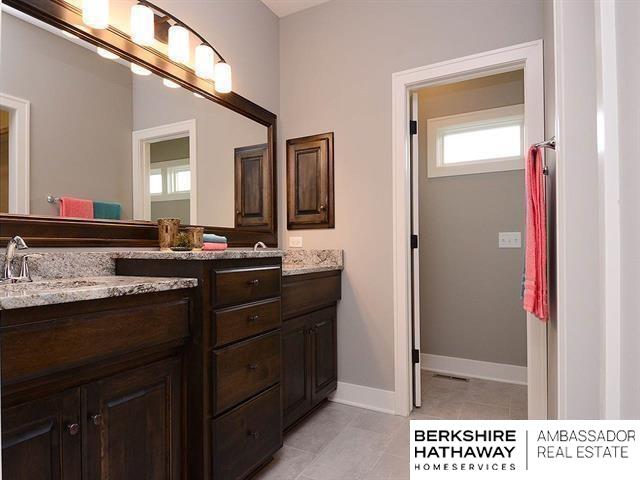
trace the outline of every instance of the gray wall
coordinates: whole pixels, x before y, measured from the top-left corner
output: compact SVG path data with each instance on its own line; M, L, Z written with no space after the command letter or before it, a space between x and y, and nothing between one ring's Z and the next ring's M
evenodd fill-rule
M543 37L542 3L538 1L489 0L484 2L452 1L356 1L335 0L283 18L280 23L280 79L281 97L279 130L280 200L280 223L284 245L290 235L303 236L304 248L343 248L345 252L345 270L343 274L342 300L339 305L339 381L390 390L394 389L394 356L392 252L391 81L391 73ZM331 230L286 231L285 150L285 139L327 131L335 131L335 170L336 228Z
M498 231L524 231L524 170L431 178L427 177L427 119L524 103L523 70L446 85L426 88L419 91L418 123L419 147L420 292L421 348L424 353L522 366L526 366L526 315L522 307L520 292L524 249L498 249Z
M114 62L106 61L93 52L7 14L3 14L0 80L0 91L30 101L30 201L32 214L58 215L58 207L45 202L47 195L68 195L97 200L116 201L122 204L122 218L132 218L131 149L132 111L132 83L129 69Z

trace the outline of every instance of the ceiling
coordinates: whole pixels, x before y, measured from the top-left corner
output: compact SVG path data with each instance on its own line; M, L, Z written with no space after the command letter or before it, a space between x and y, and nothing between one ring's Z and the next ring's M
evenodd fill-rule
M279 17L284 17L302 10L307 9L331 0L260 0L266 5Z

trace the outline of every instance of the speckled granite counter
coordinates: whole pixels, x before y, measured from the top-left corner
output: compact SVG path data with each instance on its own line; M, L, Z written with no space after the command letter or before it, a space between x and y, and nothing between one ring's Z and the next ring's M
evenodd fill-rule
M28 283L0 284L0 310L5 310L48 305L140 294L197 287L197 280L189 278L135 277L134 276L113 276L85 277L67 279L41 280Z
M343 270L343 250L315 250L291 249L284 252L282 271L283 276L296 275L315 273L326 271Z

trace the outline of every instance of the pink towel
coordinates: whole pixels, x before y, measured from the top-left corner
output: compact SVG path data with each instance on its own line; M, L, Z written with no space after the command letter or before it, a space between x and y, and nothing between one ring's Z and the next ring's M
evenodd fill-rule
M59 201L60 205L60 217L68 217L92 219L94 218L93 205L93 201L85 199L81 199L72 197L60 197Z
M525 264L525 279L523 301L523 308L544 321L548 320L547 254L547 241L546 204L544 178L542 170L542 159L540 150L534 147L530 147L526 161L525 170L526 200L526 241Z
M217 251L226 250L228 246L227 243L204 243L202 249L206 251Z

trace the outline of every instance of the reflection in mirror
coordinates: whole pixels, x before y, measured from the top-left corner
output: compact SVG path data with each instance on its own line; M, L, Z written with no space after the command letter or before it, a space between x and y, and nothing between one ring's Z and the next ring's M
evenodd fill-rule
M268 128L218 104L196 96L183 88L168 88L167 82L143 69L97 50L94 46L63 34L60 30L8 9L10 14L4 15L1 34L0 109L10 113L2 116L2 158L0 162L0 211L52 216L153 221L162 217L177 217L184 223L226 227L241 226L240 218L245 210L241 199L251 197L236 188L263 190L264 178L242 178L243 170L236 169L236 151L245 147L265 144L268 140ZM28 146L29 156L22 155L21 143ZM28 123L21 121L20 112L27 112ZM15 204L29 207L11 207L15 192Z

